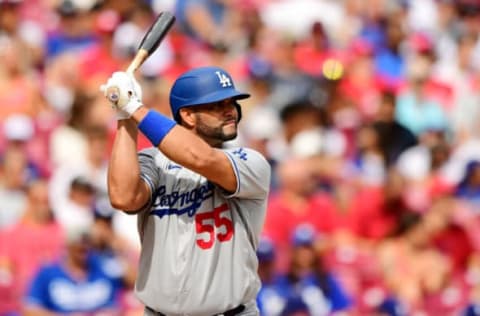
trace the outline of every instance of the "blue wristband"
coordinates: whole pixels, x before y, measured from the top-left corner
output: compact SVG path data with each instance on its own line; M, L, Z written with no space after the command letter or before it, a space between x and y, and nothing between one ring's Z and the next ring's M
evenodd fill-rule
M146 116L141 121L138 126L139 130L149 139L151 143L157 147L168 133L176 124L176 122L157 112L152 110L150 110Z

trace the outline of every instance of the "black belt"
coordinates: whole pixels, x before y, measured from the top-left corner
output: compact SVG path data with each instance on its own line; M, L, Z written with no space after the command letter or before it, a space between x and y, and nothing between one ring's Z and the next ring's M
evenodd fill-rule
M245 310L245 305L242 304L232 309L225 311L225 312L213 315L214 316L235 316L239 314ZM145 308L154 314L154 315L159 316L166 316L166 315L160 312L155 311L152 309L148 307Z

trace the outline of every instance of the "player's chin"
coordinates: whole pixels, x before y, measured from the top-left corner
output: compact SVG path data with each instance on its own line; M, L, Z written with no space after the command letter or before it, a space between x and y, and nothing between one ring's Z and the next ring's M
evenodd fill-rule
M228 134L237 133L237 122L235 121L227 121L222 127L222 129L224 134Z
M237 136L237 131L236 127L232 129L223 128L223 140L226 141L232 140L236 138Z

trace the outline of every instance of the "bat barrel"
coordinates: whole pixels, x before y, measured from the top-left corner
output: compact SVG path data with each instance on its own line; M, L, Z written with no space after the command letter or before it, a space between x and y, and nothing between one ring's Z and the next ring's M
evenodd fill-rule
M144 62L156 49L175 22L175 17L171 12L164 11L159 14L142 39L137 52L127 69L126 72L133 75L134 73ZM119 90L115 86L108 89L106 94L109 101L114 104L118 103L119 97Z
M139 50L146 50L148 55L152 54L156 49L165 36L173 25L175 21L175 17L171 12L165 11L159 14L154 22L143 38L139 46Z

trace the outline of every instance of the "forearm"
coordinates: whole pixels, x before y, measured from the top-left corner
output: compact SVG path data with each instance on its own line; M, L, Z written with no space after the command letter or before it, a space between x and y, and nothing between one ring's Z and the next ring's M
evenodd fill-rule
M229 160L224 153L212 147L200 137L180 125L176 125L165 134L158 143L153 142L168 158L185 167L202 175L211 181L218 184L228 191L234 191L237 185L236 178ZM131 116L139 125L149 112L146 107L141 107ZM159 128L160 123L153 126Z
M186 167L196 171L204 165L206 160L213 155L214 149L202 139L179 125L177 125L164 136L159 144L153 144L156 146L168 157L174 161ZM149 111L146 107L140 107L132 116L136 123L140 124ZM160 128L158 125L154 128Z
M136 127L136 123L132 120L119 120L111 156L109 161L108 176L108 188L110 200L112 204L115 208L126 210L136 210L143 206L145 201L139 199L140 187L143 181L140 177L140 169L137 154L137 136L138 132Z
M203 6L194 6L187 11L186 15L188 22L192 28L200 38L212 44L220 37L219 34L218 28L213 21L208 11L207 12Z

